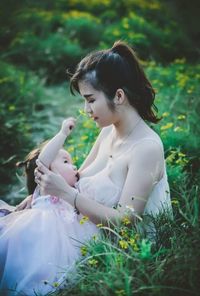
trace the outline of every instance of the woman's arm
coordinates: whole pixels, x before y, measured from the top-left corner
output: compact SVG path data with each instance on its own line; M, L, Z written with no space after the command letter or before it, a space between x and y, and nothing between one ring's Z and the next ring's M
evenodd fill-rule
M40 154L38 158L47 168L50 168L51 163L52 163L56 156L59 150L60 149L61 149L67 137L71 132L75 124L75 119L73 118L69 118L65 120L64 120L61 127L60 131L45 145Z
M38 165L40 171L44 173L41 177L40 185L46 193L58 196L69 202L73 207L76 198L76 206L83 215L88 216L91 221L96 224L101 223L107 225L109 221L114 223L127 215L128 208L132 208L131 212L135 211L136 215L129 216L134 220L137 215L143 213L148 197L157 181L159 180L161 174L163 158L162 152L158 144L154 142L152 142L147 145L141 144L136 146L130 157L131 160L127 169L127 176L120 200L118 209L115 209L102 205L95 201L87 198L81 193L77 193L75 189L71 187L59 176L48 170L41 164ZM96 186L101 186L101 184L96 184Z

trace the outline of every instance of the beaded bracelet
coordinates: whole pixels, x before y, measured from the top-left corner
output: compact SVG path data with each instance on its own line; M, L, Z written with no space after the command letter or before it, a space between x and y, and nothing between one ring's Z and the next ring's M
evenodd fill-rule
M77 191L74 199L74 207L75 211L77 214L78 216L80 213L78 209L77 210L76 202L78 195L79 191L78 193Z

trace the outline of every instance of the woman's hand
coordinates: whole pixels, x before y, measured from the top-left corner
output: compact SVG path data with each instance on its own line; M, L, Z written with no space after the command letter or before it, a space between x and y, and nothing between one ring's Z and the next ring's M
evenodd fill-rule
M71 132L75 125L75 118L71 117L66 119L62 122L61 131L65 136L68 136Z
M40 189L40 193L43 195L50 195L54 196L61 197L66 194L73 195L73 193L74 189L70 186L69 186L61 175L53 172L48 169L38 160L36 162L38 166L36 170L35 171L35 180L38 185L39 185Z
M20 211L25 209L29 209L31 208L32 196L33 195L30 195L26 197L20 204L16 206L15 211Z

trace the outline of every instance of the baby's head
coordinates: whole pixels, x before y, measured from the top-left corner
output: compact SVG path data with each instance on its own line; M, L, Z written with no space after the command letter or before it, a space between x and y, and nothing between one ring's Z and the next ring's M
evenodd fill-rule
M75 166L73 166L71 157L69 153L63 149L60 149L55 159L52 163L50 168L53 172L58 173L63 177L70 186L74 186L78 179L78 174L77 170ZM39 147L33 150L26 156L24 161L16 163L17 167L25 167L26 181L28 192L29 194L33 194L34 191L37 185L36 181L35 183L35 178L34 171L37 166L36 161L41 151L47 142L42 143Z
M70 186L74 186L78 179L78 172L76 166L73 165L72 160L70 155L66 150L62 149L60 149L56 157L52 163L50 167L51 170L56 173L59 173L65 180Z

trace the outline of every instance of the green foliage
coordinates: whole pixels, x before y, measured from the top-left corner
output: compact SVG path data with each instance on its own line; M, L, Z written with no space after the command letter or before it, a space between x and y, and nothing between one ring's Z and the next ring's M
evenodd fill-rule
M36 106L41 99L42 87L37 77L29 73L25 73L6 63L0 61L0 87L1 91L0 110L0 123L1 127L0 140L1 144L0 149L0 157L1 165L0 169L1 181L4 186L1 186L1 194L3 194L5 187L9 186L15 175L16 168L14 167L17 160L16 155L21 158L26 148L30 148L32 143L31 135L33 116Z
M166 153L168 171L170 183L177 186L181 178L185 176L185 171L191 172L195 175L198 174L198 169L200 161L200 154L199 149L200 141L199 137L200 129L196 123L200 110L199 93L200 77L199 73L200 67L187 65L184 60L177 60L166 67L160 66L152 62L148 63L146 69L151 81L157 92L156 101L159 111L159 113L163 118L157 126L154 126L155 130L161 135L164 145Z
M46 77L48 83L63 81L67 78L66 71L67 68L73 68L89 48L93 48L98 45L102 29L100 22L94 17L88 13L83 13L76 11L71 11L67 13L45 11L36 9L22 11L18 16L18 25L16 34L11 43L8 52L3 56L10 61L19 65L25 65L39 74ZM28 26L29 30L26 29Z
M118 38L127 41L138 51L141 58L144 59L153 58L163 63L164 62L172 61L176 58L186 57L193 60L197 57L197 47L193 44L191 47L190 35L184 33L179 26L174 15L171 11L170 6L157 0L148 1L128 0L122 0L118 1L110 0L100 1L96 0L90 1L90 5L85 1L78 0L49 2L45 3L37 2L30 0L13 5L14 11L8 11L3 0L3 20L0 32L2 39L0 50L2 59L6 61L27 67L46 79L48 83L56 83L66 80L66 68L73 69L78 62L85 54L94 49L101 48L106 48L112 45Z

